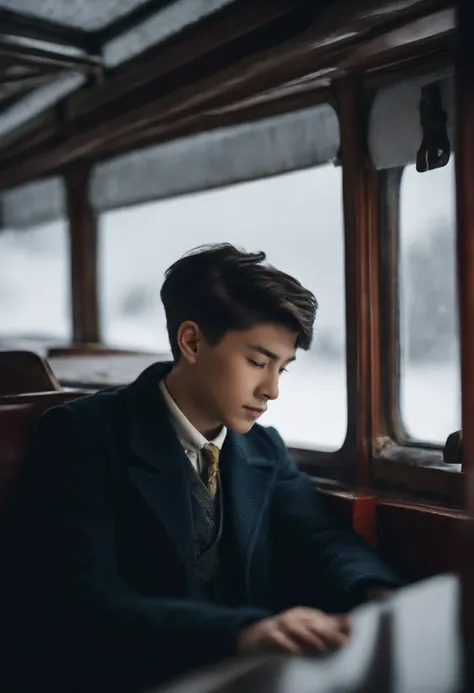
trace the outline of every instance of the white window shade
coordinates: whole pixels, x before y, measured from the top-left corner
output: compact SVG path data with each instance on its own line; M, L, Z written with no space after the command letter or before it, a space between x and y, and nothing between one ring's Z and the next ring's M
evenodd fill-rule
M62 178L58 176L37 181L5 191L0 195L0 228L15 229L34 227L39 225L56 221L63 218L67 218L66 207L66 199L64 185Z
M325 104L259 121L216 130L144 149L104 162L95 168L91 183L91 195L94 208L100 212L122 207L257 179L327 163L336 157L339 146L339 126L336 114L331 106Z
M446 71L421 76L394 84L380 90L375 97L369 120L369 148L372 161L377 169L385 169L403 166L414 163L423 137L420 122L420 104L422 88L428 84L439 83L441 88L442 105L447 115L447 130L452 150L454 150L454 82L451 69Z

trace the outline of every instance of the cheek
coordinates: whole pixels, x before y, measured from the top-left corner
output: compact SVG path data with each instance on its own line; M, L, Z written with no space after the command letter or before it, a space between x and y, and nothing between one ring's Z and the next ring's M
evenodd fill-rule
M247 368L240 371L236 376L234 382L234 391L236 395L235 399L239 400L240 405L251 405L256 399L261 388L262 373L257 369Z
M219 381L219 389L220 391L228 401L234 401L239 398L240 394L244 388L244 381L241 374L238 373L231 370L226 370L222 375Z
M215 392L217 391L219 399L223 406L228 406L231 404L241 406L249 400L249 392L252 393L252 374L248 372L248 369L236 368L227 368L220 373L216 385Z

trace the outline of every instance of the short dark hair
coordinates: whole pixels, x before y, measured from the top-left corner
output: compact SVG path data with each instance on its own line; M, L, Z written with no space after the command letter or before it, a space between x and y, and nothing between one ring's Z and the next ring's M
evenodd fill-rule
M314 322L318 305L315 296L293 277L264 262L266 258L265 252L248 253L227 243L197 247L190 251L168 268L161 291L161 297L165 310L170 345L175 361L179 361L180 353L177 341L178 328L187 319L197 323L208 343L216 345L228 330L246 329L260 323L273 323L285 326L297 333L296 347L307 350L311 347Z

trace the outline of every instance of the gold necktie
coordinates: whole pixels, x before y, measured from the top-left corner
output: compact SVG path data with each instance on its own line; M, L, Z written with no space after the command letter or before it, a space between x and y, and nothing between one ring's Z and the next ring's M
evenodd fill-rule
M215 496L217 488L217 479L220 449L215 445L210 443L201 449L206 463L206 467L204 475L205 484L212 498Z

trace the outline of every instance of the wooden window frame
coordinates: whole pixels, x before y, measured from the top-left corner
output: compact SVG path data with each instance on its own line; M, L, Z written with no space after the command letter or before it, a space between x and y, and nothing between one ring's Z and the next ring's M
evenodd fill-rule
M98 294L98 238L97 219L90 201L89 190L91 167L87 164L77 164L64 173L69 227L70 251L71 310L72 314L73 330L72 340L74 344L95 343L100 341L99 305Z
M463 506L463 479L457 467L443 463L442 445L409 439L401 419L399 397L400 367L399 330L399 222L400 186L404 167L379 173L379 230L380 300L378 353L375 357L380 365L380 417L373 441L372 480L375 486L392 488L402 493L423 496L457 506Z
M398 244L399 187L402 169L380 172L375 172L367 150L367 127L369 110L376 89L411 75L423 74L433 69L453 64L453 52L449 51L425 65L416 60L402 73L391 65L385 71L363 77L355 75L336 83L341 131L341 148L344 171L344 200L346 248L355 249L350 258L346 251L346 311L348 430L346 441L340 450L329 455L318 451L293 451L301 467L327 484L331 480L370 489L379 494L392 494L419 502L434 502L457 508L464 506L465 488L465 473L443 462L442 446L408 439L404 431L399 411L398 392L399 365L398 336L397 256ZM460 275L468 250L464 250L463 257L458 252L458 264ZM460 285L471 280L460 277Z
M379 172L377 201L373 200L372 205L377 204L377 212L379 220L377 237L373 239L380 279L377 290L380 302L372 336L372 378L378 378L380 386L376 388L372 407L373 429L370 483L372 487L381 491L390 491L416 500L433 501L455 507L464 507L465 475L459 468L444 463L441 445L409 440L401 420L399 405L399 383L400 367L398 343L399 338L398 280L399 222L399 194L403 168ZM442 58L422 67L417 63L408 71L410 75L417 75L432 69L452 65L454 61L453 51L448 51ZM389 83L401 79L399 74L392 72L387 75ZM382 84L369 81L367 85L371 92Z
M368 350L370 317L367 300L370 274L367 258L370 254L369 243L375 220L372 209L367 203L377 178L368 170L365 146L365 125L367 121L368 105L364 97L361 79L351 77L338 82L335 89L334 107L339 118L341 159L343 171L343 198L345 253L346 368L347 390L347 429L345 441L339 450L329 453L313 450L290 450L302 469L315 476L349 485L367 486L371 421L369 408L371 399L369 371L370 361ZM348 247L355 249L351 254L346 251Z

